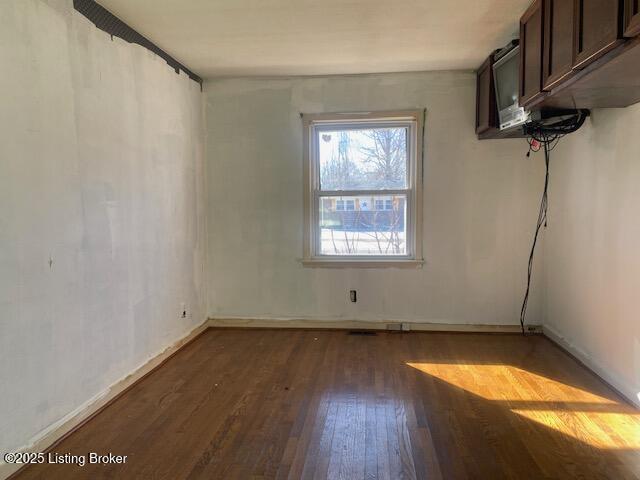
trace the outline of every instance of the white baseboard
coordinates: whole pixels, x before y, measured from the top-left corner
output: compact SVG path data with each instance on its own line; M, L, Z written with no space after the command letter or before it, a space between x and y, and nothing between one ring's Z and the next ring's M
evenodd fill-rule
M208 328L209 321L205 321L173 344L123 378L104 390L64 417L36 435L29 445L15 450L21 452L43 452L90 418L128 388L157 367L182 347ZM0 459L0 479L5 479L20 469L24 465L16 464L8 464Z
M544 335L572 355L594 373L607 383L628 401L636 407L640 408L640 400L638 392L636 392L625 382L616 375L612 373L586 352L569 340L554 328L544 324L543 329Z
M320 319L267 318L263 317L254 317L230 318L209 318L209 326L216 328L284 328L307 329L348 329L389 330L389 325L397 325L401 323L408 327L408 331L455 332L482 333L521 333L520 325L480 325L436 323L397 321L375 321ZM533 326L533 333L542 331L539 326Z

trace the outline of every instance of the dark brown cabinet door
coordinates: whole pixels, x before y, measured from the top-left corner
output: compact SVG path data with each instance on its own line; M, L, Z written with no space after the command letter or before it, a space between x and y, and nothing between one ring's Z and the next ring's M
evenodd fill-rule
M625 0L625 28L624 35L627 37L631 37L636 36L640 34L640 0Z
M476 134L480 135L498 127L497 113L492 66L493 64L493 54L484 62L477 72L476 111Z
M581 69L615 47L623 41L620 26L622 22L621 0L575 0L576 18L574 48L574 68Z
M522 17L520 21L520 56L521 60L520 69L520 97L519 102L522 107L539 97L542 93L542 70L543 36L543 12L544 4L542 0L536 0L529 8Z
M575 13L575 0L545 0L544 11L544 34L543 73L543 84L544 90L549 90L565 77L572 72L573 60Z

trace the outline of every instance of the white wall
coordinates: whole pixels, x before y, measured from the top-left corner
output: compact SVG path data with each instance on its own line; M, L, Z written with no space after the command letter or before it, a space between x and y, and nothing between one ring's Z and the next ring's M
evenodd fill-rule
M316 319L395 320L465 324L517 324L524 287L527 260L543 181L542 158L526 160L527 143L523 140L478 142L474 135L475 75L470 72L446 72L279 79L229 79L206 82L209 281L208 314L217 318L240 317ZM302 130L299 112L369 111L427 107L424 201L424 248L426 265L420 270L323 269L304 268L298 260L302 254ZM530 306L530 322L541 324L542 291L537 282L543 276L539 263ZM348 289L358 289L358 304L349 303Z
M638 296L640 292L640 143L637 136L640 131L640 104L624 109L595 110L583 129L563 139L553 153L549 205L549 224L545 246L547 313L545 328L629 398L640 403L640 317L638 310Z
M175 72L161 59L141 47L113 39L72 9L72 1L4 0L0 5L0 274L0 452L7 452L30 443L44 430L163 350L204 320L205 238L202 98L198 84ZM181 303L186 303L191 317L179 319Z

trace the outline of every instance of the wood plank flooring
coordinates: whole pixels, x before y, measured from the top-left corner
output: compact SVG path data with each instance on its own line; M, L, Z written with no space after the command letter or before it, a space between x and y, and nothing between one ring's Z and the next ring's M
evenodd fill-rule
M125 465L34 465L22 471L17 478L25 479L275 479L538 479L606 478L617 479L640 478L640 411L627 404L594 375L542 336L423 333L378 333L374 336L349 335L344 331L268 330L209 330L52 450L59 454L84 455L90 453L128 455Z

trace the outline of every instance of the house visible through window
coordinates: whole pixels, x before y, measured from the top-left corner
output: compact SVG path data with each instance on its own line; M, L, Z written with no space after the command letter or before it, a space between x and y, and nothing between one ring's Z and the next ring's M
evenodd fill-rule
M421 129L421 112L411 112L388 114L368 114L304 115L306 172L308 176L306 192L305 233L305 259L317 262L343 260L420 260L419 223L421 193L418 133Z
M355 210L355 201L353 200L337 200L335 210L340 211L344 211L346 210L351 211ZM326 204L325 202L325 208L331 208L331 203Z

